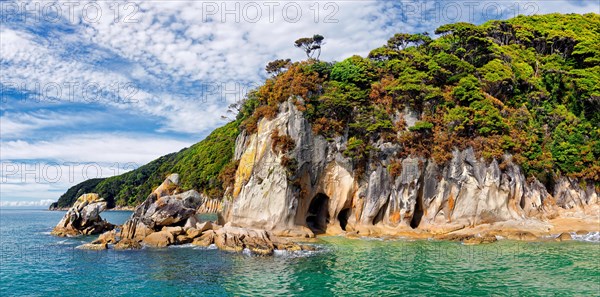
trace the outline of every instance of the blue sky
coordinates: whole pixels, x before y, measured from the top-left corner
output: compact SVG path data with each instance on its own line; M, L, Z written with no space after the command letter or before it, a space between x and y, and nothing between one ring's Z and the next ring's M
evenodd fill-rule
M0 1L0 85L1 89L0 154L2 161L0 205L45 205L55 200L69 187L87 178L118 174L165 154L176 151L199 141L213 129L225 123L221 116L225 114L227 105L243 97L247 91L265 80L264 64L276 58L304 59L304 54L292 46L294 39L319 33L327 37L321 60L341 60L355 54L366 55L368 51L381 45L393 34L399 32L431 32L440 25L460 21L480 23L488 19L507 18L520 14L600 12L599 0L583 1L326 1L248 2L226 1L100 1L96 2Z

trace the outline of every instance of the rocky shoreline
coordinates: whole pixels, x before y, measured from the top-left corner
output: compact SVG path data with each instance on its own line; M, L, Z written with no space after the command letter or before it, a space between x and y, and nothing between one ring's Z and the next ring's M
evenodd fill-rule
M212 200L193 190L183 192L179 185L179 176L173 173L137 207L129 220L120 229L102 234L97 242L85 248L102 249L113 243L116 249L138 248L144 245L158 247L181 244L214 245L224 250L237 251L248 249L259 255L272 254L275 249L300 250L314 247L294 243L321 235L342 235L350 237L397 237L461 241L467 244L492 242L498 239L523 240L567 240L574 234L600 231L600 201L597 187L592 183L567 177L557 177L551 189L534 178L526 178L520 167L506 154L502 160L488 162L476 156L472 148L454 151L449 163L438 165L433 160L413 157L396 160L400 147L390 143L378 143L378 156L372 156L365 172L357 171L352 161L343 154L345 139L328 140L313 133L311 125L296 107L292 99L281 104L278 114L272 119L261 118L255 133L242 132L236 140L234 161L239 162L232 184L222 200ZM53 234L62 235L97 234L99 229L78 230L80 223L73 223L69 232L63 232L67 222L83 216L77 203L67 213ZM199 212L218 212L219 222L201 223L194 215ZM287 135L295 143L286 152L278 150L276 141L280 135ZM402 166L393 175L389 168L393 162ZM294 160L293 169L284 160Z
M78 247L82 249L97 250L112 248L119 250L132 249L138 249L144 246L156 248L162 248L172 245L190 244L207 247L214 244L219 249L227 251L240 252L247 248L253 254L264 256L273 254L275 250L299 251L304 250L314 250L314 246L297 243L291 240L282 238L264 230L251 228L242 228L231 223L220 225L215 222L200 222L196 215L197 210L209 200L193 190L182 192L179 187L179 175L171 174L142 204L135 208L134 213L122 226L91 229L86 226L104 226L105 223L98 214L106 208L106 203L95 194L86 194L81 196L53 231L52 235L63 236L90 235L102 233L95 241ZM71 218L86 217L85 224L81 224ZM89 216L89 209L95 209L94 216Z
M467 244L472 244L491 243L500 240L511 240L540 242L553 241L565 241L572 240L573 237L600 233L600 217L589 215L579 216L574 212L575 216L555 219L543 222L538 220L520 221L508 221L489 224L484 224L471 227L456 227L456 229L440 228L434 228L426 230L416 230L409 228L375 228L367 235L362 234L357 231L352 232L332 233L326 235L341 235L350 238L359 238L370 237L392 239L428 239L457 241Z
M305 234L299 236L292 233L275 233L260 229L241 227L229 222L222 225L212 221L200 222L195 212L204 201L200 194L193 192L178 193L178 175L172 174L148 198L144 203L136 208L130 219L121 226L114 226L98 216L105 209L105 201L95 194L85 194L81 196L53 231L52 235L63 236L72 236L101 234L94 242L81 245L79 249L98 250L113 249L120 250L148 248L162 248L173 245L188 244L205 247L214 246L224 251L239 252L247 250L252 254L262 256L273 255L275 250L298 251L315 251L316 247L305 242L314 241L314 235ZM328 232L319 234L319 236L344 236L351 239L376 238L387 240L401 239L418 240L444 240L461 242L466 245L493 243L499 240L540 241L570 241L572 237L598 232L600 221L600 207L593 207L584 212L576 210L563 210L559 217L545 222L539 220L517 221L507 221L471 226L462 226L420 229L414 229L400 226L393 228L383 225L361 230Z

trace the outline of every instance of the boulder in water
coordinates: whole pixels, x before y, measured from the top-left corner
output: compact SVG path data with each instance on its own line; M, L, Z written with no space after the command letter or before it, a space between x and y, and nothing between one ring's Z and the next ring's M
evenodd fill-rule
M81 249L90 250L104 250L108 249L108 245L105 243L89 243L78 246L77 248Z
M197 222L190 222L190 218L194 217L197 208L205 201L204 197L194 190L180 193L178 185L179 177L177 174L172 174L154 191L153 191L143 203L137 206L132 216L123 226L121 237L137 241L142 241L149 235L160 230L164 227L177 226L181 226L187 223L194 224Z
M175 238L173 234L167 231L159 231L161 232L156 232L149 235L143 240L143 243L149 246L156 247L165 247L174 243L175 243Z
M106 201L94 193L90 193L81 195L74 204L67 212L61 220L52 231L52 235L63 236L68 236L87 235L98 234L114 228L114 226L101 218L100 213L106 209L107 205Z

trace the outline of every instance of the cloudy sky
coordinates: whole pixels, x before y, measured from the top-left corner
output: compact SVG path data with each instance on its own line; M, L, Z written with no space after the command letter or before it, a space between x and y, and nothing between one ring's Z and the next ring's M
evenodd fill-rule
M85 2L69 1L0 1L0 83L1 91L0 152L1 162L0 205L45 205L55 200L69 187L85 179L118 174L165 154L179 150L201 140L213 129L225 123L221 118L228 104L241 99L248 90L265 80L264 64L278 58L305 59L304 54L293 46L294 39L318 33L327 37L321 59L337 62L354 54L365 55L397 32L433 32L439 25L460 21L479 23L489 19L504 19L523 14L600 12L600 4L598 0L572 1L287 1L107 1Z

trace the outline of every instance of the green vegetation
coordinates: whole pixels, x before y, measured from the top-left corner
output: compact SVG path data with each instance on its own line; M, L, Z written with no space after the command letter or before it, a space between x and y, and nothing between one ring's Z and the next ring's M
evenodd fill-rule
M368 158L377 157L376 143L381 141L396 142L404 147L396 158L414 155L430 158L441 164L451 159L451 150L473 147L478 155L487 159L500 159L504 153L512 153L514 161L522 166L527 175L550 184L555 176L567 175L600 184L600 29L599 14L569 15L552 14L540 16L519 17L505 21L491 21L479 26L463 23L444 25L435 31L442 36L432 41L428 34L396 34L383 46L372 51L367 58L354 56L340 62L331 63L312 60L287 64L287 70L272 77L255 93L254 104L258 103L257 111L246 124L248 128L266 114L272 117L277 105L291 97L300 98L295 104L313 124L313 130L331 139L339 135L346 139L344 154L353 160L355 166L364 166ZM418 114L419 120L409 128L402 115L408 110ZM397 172L400 167L393 165L390 170Z
M318 60L321 53L321 47L323 43L324 37L317 34L310 37L301 38L295 41L294 46L304 51L308 58L310 59L314 58ZM314 57L316 53L316 58Z
M129 172L116 176L104 179L92 179L79 184L71 188L61 196L57 203L59 207L71 206L80 194L93 192L97 193L108 201L109 207L117 206L135 206L144 201L154 188L160 185L167 176L172 173L179 173L181 186L183 190L195 189L211 198L219 198L223 196L224 190L223 183L231 180L230 175L235 174L228 165L233 156L235 140L239 132L240 120L230 123L213 131L210 135L200 142L179 152L163 156L147 164Z
M320 35L299 39L294 45L307 53L308 60L292 63L288 60L275 60L266 67L272 76L242 104L231 106L238 114L235 121L214 131L207 139L178 153L162 157L134 171L101 181L90 181L70 189L59 201L59 206L71 203L77 194L90 188L119 205L136 205L171 172L180 172L183 188L196 189L214 197L222 197L224 184L231 184L238 163L231 161L235 138L241 128L253 134L261 118L273 118L277 113L279 104L291 98L312 124L313 130L331 140L339 136L346 140L343 154L351 159L357 173L364 172L368 159L377 157L377 144L382 141L400 144L402 148L389 168L394 176L401 172L400 159L409 155L431 158L440 164L450 161L452 149L472 147L480 157L500 159L504 153L510 153L517 164L521 165L528 177L535 177L550 185L556 176L567 175L600 185L600 29L600 14L553 14L538 16L522 16L505 21L491 21L479 26L463 23L444 25L435 31L440 37L433 40L426 34L396 34L383 46L372 51L367 58L354 56L340 62L317 61L323 39ZM273 135L277 143L272 149L284 152L293 147L293 140ZM418 121L409 127L404 117L407 111L418 114ZM291 172L298 164L287 156L283 162Z

